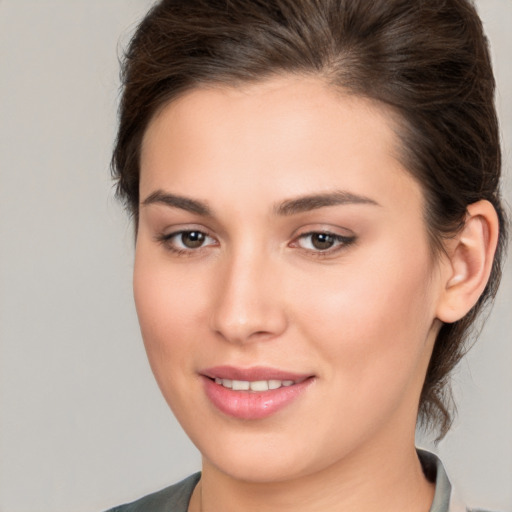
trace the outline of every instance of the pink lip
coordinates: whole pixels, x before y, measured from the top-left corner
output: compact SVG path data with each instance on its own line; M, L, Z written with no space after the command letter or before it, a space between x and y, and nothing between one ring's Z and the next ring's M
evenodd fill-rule
M312 375L294 373L267 367L253 367L244 369L230 366L218 366L202 370L198 373L212 379L218 378L225 379L249 381L268 380L274 379L277 380L288 380L299 381L311 376Z
M271 368L259 367L244 369L227 366L220 366L206 369L200 372L207 396L214 406L225 414L239 419L252 420L265 418L275 413L293 402L307 389L314 379L312 375L299 374ZM248 381L271 380L293 380L296 384L281 387L277 389L259 392L245 391L234 391L215 382L214 378Z

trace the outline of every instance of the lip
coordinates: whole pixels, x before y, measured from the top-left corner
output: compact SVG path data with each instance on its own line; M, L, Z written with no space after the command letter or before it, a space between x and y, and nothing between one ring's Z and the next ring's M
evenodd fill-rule
M249 420L263 419L276 413L298 399L314 380L314 375L295 373L273 368L264 367L238 368L230 366L217 366L200 371L206 395L214 406L223 413L234 418ZM293 380L295 384L276 389L258 392L248 391L234 391L216 383L215 378L246 381L277 380Z
M231 366L218 366L205 369L199 372L202 375L213 379L218 378L225 379L251 381L266 380L276 379L277 380L286 380L301 381L311 376L312 375L295 373L269 367L261 367L239 368Z

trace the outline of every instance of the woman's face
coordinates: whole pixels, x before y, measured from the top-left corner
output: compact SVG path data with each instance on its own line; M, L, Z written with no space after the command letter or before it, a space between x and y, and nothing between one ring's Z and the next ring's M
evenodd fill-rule
M140 211L134 273L135 300L148 357L161 390L181 424L202 453L206 463L233 477L256 481L285 480L364 459L369 453L385 455L413 439L419 396L437 330L436 307L441 291L439 264L432 259L423 213L421 188L397 161L398 143L389 112L366 100L338 93L314 79L283 77L238 88L219 87L195 90L166 106L150 124L144 138L141 158Z

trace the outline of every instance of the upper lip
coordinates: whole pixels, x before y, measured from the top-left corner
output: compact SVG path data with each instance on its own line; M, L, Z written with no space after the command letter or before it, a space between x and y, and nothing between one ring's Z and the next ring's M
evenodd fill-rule
M313 376L311 374L297 373L269 367L265 367L259 366L247 368L241 368L230 366L215 366L199 371L200 374L209 378L213 379L217 378L244 381L282 380L301 381Z

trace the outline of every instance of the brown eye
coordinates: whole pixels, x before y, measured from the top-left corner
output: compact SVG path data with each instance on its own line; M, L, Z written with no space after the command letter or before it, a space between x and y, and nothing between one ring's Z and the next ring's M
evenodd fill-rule
M332 247L336 241L334 236L330 234L326 233L315 233L311 235L311 244L315 249L320 250L326 250Z
M157 241L163 244L166 249L177 254L183 254L187 253L192 254L205 247L218 245L215 239L202 231L196 230L182 230L170 234L157 237Z
M300 236L295 243L300 247L310 252L330 254L350 245L355 241L355 236L344 236L328 232L319 232L314 232L306 233Z
M205 243L206 238L205 234L199 231L186 231L181 234L181 242L183 246L189 249L193 249L201 247Z

